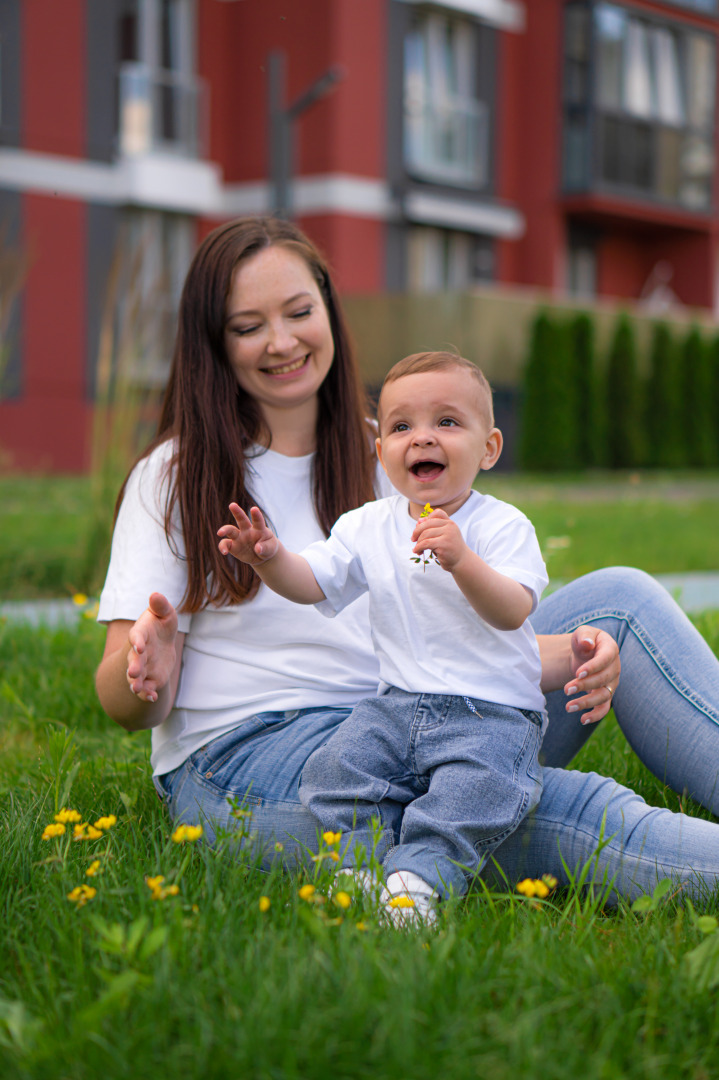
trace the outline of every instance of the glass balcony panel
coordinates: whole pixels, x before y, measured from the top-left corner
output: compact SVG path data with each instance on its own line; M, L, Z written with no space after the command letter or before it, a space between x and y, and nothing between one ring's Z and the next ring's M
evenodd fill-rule
M421 176L441 181L481 185L487 182L488 130L488 107L479 101L449 102L442 104L431 104L407 101L405 115L405 159L408 170Z
M182 154L189 157L201 157L205 155L206 127L204 120L206 101L206 89L203 82L168 70L155 69L135 62L121 65L119 76L119 148L122 156L136 156L160 150Z
M671 201L677 201L680 193L681 173L680 163L681 155L682 134L678 129L664 128L657 131L657 193L661 198Z
M713 41L704 35L690 34L687 41L688 61L687 68L688 90L688 120L692 127L706 130L712 128L714 123L715 73L715 49Z

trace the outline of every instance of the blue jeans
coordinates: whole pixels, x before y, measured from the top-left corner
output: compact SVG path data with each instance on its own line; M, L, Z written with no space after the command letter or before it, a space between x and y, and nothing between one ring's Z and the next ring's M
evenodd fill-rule
M631 746L656 775L678 792L684 791L719 814L719 662L665 590L641 571L615 567L586 575L542 600L532 620L538 634L563 633L589 621L616 637L624 669L614 700L615 714ZM608 778L564 768L597 725L585 727L565 709L566 699L561 691L548 695L549 728L543 742L544 788L538 807L494 853L494 858L510 882L548 872L567 885L564 863L573 871L596 851L601 836L609 840L597 857L597 872L615 878L617 892L632 900L667 876L684 883L689 895L702 898L702 881L711 888L719 882L719 825L647 805L638 795ZM301 859L308 849L316 850L317 824L298 798L298 781L309 754L329 737L350 710L321 708L253 717L194 754L180 767L157 783L174 819L190 822L202 821L211 843L215 824L233 826L227 796L245 797L253 813L252 828L268 863L274 858ZM274 851L274 839L285 845L282 853ZM481 874L489 879L494 871L490 864Z
M392 687L384 696L362 700L332 737L311 755L304 768L299 789L300 799L324 829L343 833L343 865L358 865L358 845L371 852L373 839L372 819L378 819L383 829L377 856L383 860L386 874L406 869L417 874L444 897L451 891L460 896L491 853L512 833L540 799L542 770L538 760L544 714L459 696L415 694Z

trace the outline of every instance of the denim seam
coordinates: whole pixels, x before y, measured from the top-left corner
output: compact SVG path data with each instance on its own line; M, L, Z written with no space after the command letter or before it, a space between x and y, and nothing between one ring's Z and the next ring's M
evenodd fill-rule
M621 611L602 609L592 612L586 613L580 618L576 618L565 624L564 632L569 633L581 625L604 619L615 619L624 623L642 645L648 654L678 693L707 716L713 723L719 725L719 714L705 701L680 680L662 652L651 645L649 636L636 618Z

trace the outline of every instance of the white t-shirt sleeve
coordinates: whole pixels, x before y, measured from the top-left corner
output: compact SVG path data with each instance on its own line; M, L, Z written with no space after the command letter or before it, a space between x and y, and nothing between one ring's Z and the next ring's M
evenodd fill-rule
M542 594L548 583L546 568L543 560L534 528L529 520L518 512L508 520L490 538L481 554L484 559L493 569L525 586L532 596L532 613L536 609Z
M169 485L168 466L172 450L170 443L164 444L136 466L129 478L114 530L109 568L100 599L98 621L106 623L116 619L136 620L147 607L150 594L155 591L161 592L177 608L185 593L187 578L184 543L179 529L174 527L169 544L164 527L164 507ZM178 614L178 629L187 633L192 619L190 614Z
M333 527L328 539L311 544L300 553L307 560L326 599L314 605L325 617L333 617L367 591L367 582L356 543L361 525L361 512L356 510L340 517Z

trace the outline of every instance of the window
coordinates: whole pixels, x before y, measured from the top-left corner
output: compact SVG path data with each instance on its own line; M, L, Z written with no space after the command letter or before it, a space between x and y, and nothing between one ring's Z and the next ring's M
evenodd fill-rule
M570 296L580 299L594 299L597 294L597 247L596 238L592 232L579 228L570 226L568 238L567 259L567 291Z
M422 14L405 40L404 61L404 155L407 170L417 177L464 186L481 186L487 183L488 129L489 117L487 104L477 98L477 27L472 23L439 13Z
M408 291L416 293L465 290L470 287L493 279L493 251L491 239L474 234L426 226L412 226L408 231Z
M715 45L712 37L686 26L643 17L617 4L603 2L592 5L568 5L565 29L565 93L564 183L567 190L582 190L595 183L636 194L640 193L697 210L710 208L713 177L713 141L715 77ZM588 76L594 59L594 85Z
M194 227L191 219L182 215L144 210L129 210L125 212L123 237L119 249L121 256L116 307L117 333L127 373L135 383L146 387L163 386L169 371L176 329L176 320L184 279L192 257L194 242Z
M201 155L204 150L204 86L194 75L194 0L126 0L119 21L118 35L120 58L119 87L119 140L121 153L126 156L143 154L155 149L178 152L191 156Z

